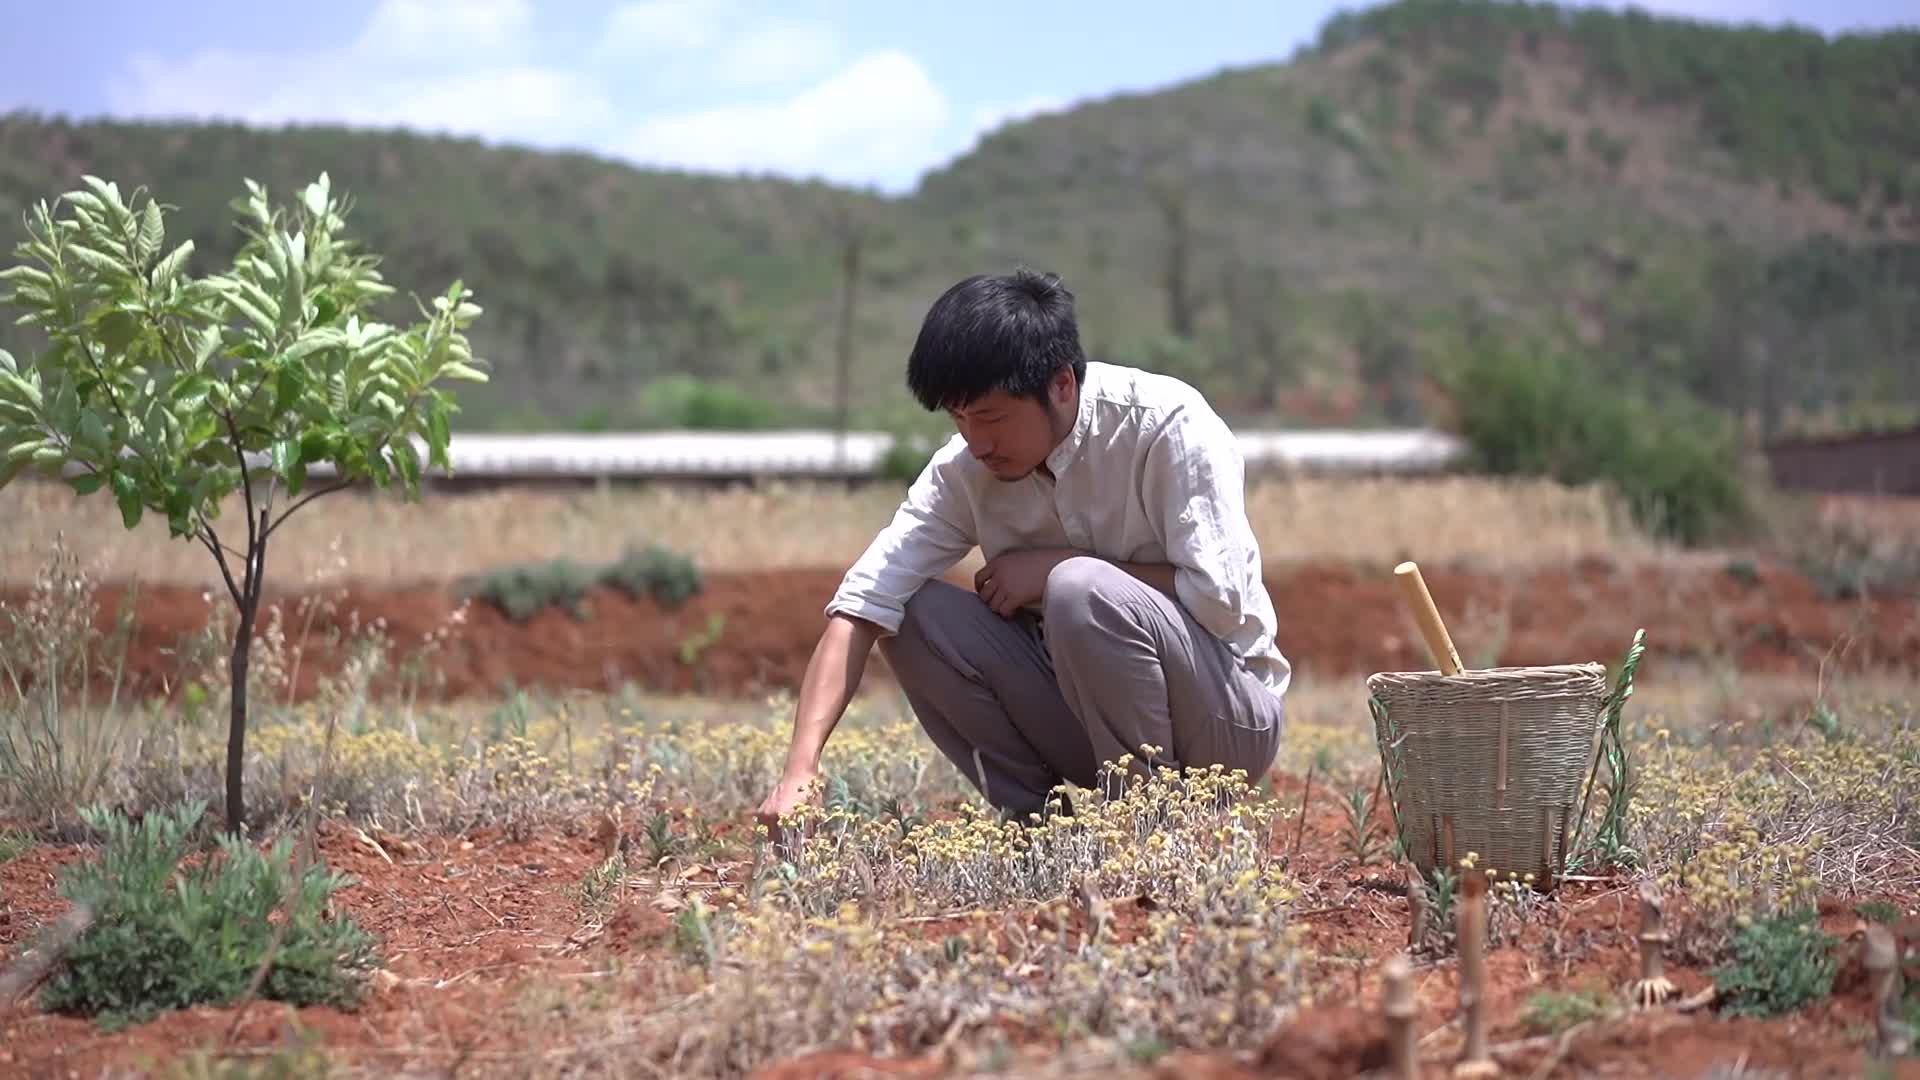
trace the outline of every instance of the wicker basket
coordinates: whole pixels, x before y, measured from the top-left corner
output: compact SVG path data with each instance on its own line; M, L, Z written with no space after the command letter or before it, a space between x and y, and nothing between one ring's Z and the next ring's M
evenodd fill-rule
M1435 671L1374 673L1366 682L1393 813L1405 854L1423 874L1431 875L1437 866L1453 868L1469 852L1477 853L1477 868L1533 875L1536 888L1552 888L1578 845L1601 756L1612 765L1609 787L1623 788L1625 761L1618 744L1619 709L1632 690L1632 674L1643 648L1644 631L1636 635L1616 688L1608 691L1606 667L1597 663L1479 669L1448 676Z

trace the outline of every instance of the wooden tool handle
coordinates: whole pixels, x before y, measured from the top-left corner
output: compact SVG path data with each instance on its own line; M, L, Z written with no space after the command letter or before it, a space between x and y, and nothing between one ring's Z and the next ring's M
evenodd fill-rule
M1416 564L1410 561L1398 565L1393 572L1402 586L1403 593L1416 618L1428 648L1442 674L1455 675L1461 671L1462 665L1438 610Z

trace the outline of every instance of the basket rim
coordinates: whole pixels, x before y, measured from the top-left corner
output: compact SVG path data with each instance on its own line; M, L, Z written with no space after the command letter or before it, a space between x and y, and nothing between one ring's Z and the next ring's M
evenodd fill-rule
M1484 683L1514 682L1545 678L1580 679L1598 677L1604 682L1609 671L1606 665L1596 661L1544 665L1514 665L1469 669L1450 676L1434 669L1373 672L1365 680L1369 687L1384 684L1419 684L1449 686L1468 686Z

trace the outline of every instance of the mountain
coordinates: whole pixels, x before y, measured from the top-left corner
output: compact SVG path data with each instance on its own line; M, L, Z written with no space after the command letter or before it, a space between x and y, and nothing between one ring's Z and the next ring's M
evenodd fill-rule
M1115 95L1003 128L899 198L764 177L698 175L397 131L73 121L30 114L0 117L0 241L10 255L26 206L74 187L85 172L148 188L177 211L172 233L196 240L195 268L222 265L237 244L227 204L250 176L281 198L324 170L356 200L350 223L401 289L427 295L460 276L488 310L474 336L496 379L466 394L465 428L822 422L832 418L844 316L855 423L926 423L903 391L902 362L927 303L959 276L1024 263L1060 271L1078 295L1088 344L1098 355L1192 377L1236 420L1295 424L1427 422L1440 413L1428 375L1486 333L1549 344L1616 379L1735 411L1773 428L1920 398L1920 123L1920 31L1825 38L1810 32L1484 0L1409 0L1331 18L1315 43L1283 62L1223 71L1155 92ZM30 352L25 331L4 326L0 346Z

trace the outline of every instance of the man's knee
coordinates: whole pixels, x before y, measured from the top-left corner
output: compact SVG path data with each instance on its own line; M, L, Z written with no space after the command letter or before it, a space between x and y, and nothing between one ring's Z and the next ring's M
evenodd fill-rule
M901 668L911 669L928 660L937 659L933 642L945 628L954 627L968 600L979 602L976 596L945 581L936 579L925 582L905 603L902 621L897 634L881 636L876 644L889 665L900 675L908 675Z
M944 580L934 579L926 582L911 595L905 605L900 632L900 636L924 637L928 628L950 623L963 604L970 599L978 600L974 595Z
M1124 586L1127 572L1105 560L1088 556L1077 556L1061 561L1050 571L1046 582L1043 604L1044 617L1051 633L1054 629L1085 625L1090 621L1094 602L1111 593L1116 586Z

